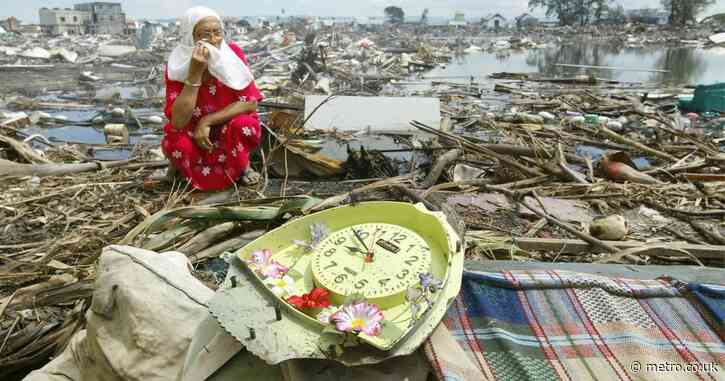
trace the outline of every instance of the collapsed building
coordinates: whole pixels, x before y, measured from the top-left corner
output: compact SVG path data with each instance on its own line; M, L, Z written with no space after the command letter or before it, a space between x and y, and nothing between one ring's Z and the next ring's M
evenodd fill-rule
M104 2L94 2L90 3L83 3L74 5L73 9L67 8L54 8L52 9L44 7L39 10L40 25L44 33L55 35L66 34L76 35L83 34L128 34L128 29L125 14L120 3Z

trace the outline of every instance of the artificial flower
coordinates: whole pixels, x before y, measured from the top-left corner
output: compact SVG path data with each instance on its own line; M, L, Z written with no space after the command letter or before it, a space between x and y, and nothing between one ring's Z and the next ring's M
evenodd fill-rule
M331 316L330 321L335 323L336 327L339 331L360 333L358 332L362 332L369 336L378 336L383 328L381 322L384 317L382 312L378 306L364 302L354 304L345 305L337 312Z
M272 253L270 250L265 249L263 250L255 251L251 254L250 259L245 261L251 269L266 278L272 277L273 278L280 278L286 274L289 270L289 269L278 262L271 259Z
M283 298L294 292L294 281L289 275L285 275L279 278L271 277L267 277L264 282L271 290L277 297Z
M442 281L436 278L430 273L419 273L419 279L421 288L430 290L432 292L436 292L442 288Z
M314 250L322 241L329 233L329 229L325 224L321 223L315 223L310 226L310 234L311 238L309 242L300 240L295 240L294 243L299 246L303 247L304 252L310 252Z
M309 293L304 294L301 296L292 296L287 299L288 302L301 310L325 308L330 306L330 294L328 290L321 288L315 288Z
M317 314L317 320L325 324L330 324L332 315L334 315L337 311L338 313L338 308L333 306L332 306L325 308Z

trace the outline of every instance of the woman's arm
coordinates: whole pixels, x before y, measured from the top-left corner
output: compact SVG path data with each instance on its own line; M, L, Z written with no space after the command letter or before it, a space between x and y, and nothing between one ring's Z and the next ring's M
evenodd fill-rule
M185 83L184 88L174 102L172 109L171 124L174 129L180 130L190 122L193 112L193 110L196 105L198 93L204 73L208 66L209 51L203 45L197 44L192 53L187 79L186 83L197 84L200 86L192 86Z
M199 124L205 124L211 126L224 124L241 114L251 113L256 111L257 107L257 102L253 100L249 102L238 101L233 103L219 111L202 117Z
M191 119L193 112L193 110L196 104L199 87L190 86L185 84L182 91L174 102L172 109L171 126L178 131L188 124ZM198 79L195 83L199 83L202 79ZM192 82L192 79L188 80Z

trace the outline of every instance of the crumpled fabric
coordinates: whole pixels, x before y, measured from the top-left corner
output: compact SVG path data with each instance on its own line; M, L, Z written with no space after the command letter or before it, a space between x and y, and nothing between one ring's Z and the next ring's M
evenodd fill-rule
M199 21L208 17L213 17L218 19L223 29L223 23L220 17L214 10L201 6L189 8L181 20L181 29L182 39L169 56L167 64L168 77L172 80L182 82L187 80L193 50L195 46L193 35L194 28ZM201 43L210 51L208 69L211 75L229 87L235 90L243 90L255 79L247 66L229 46L226 41L222 41L219 49L205 41Z

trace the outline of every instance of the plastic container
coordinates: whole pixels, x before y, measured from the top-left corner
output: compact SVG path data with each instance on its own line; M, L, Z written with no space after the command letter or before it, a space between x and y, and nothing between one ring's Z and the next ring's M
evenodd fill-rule
M614 120L611 120L606 124L607 128L608 128L612 130L619 131L623 129L623 124L618 121Z
M556 119L555 115L545 111L541 111L543 112L541 112L537 114L546 120L551 121L552 121Z
M584 117L586 123L588 124L592 124L594 125L599 124L599 115L595 114L586 114Z

